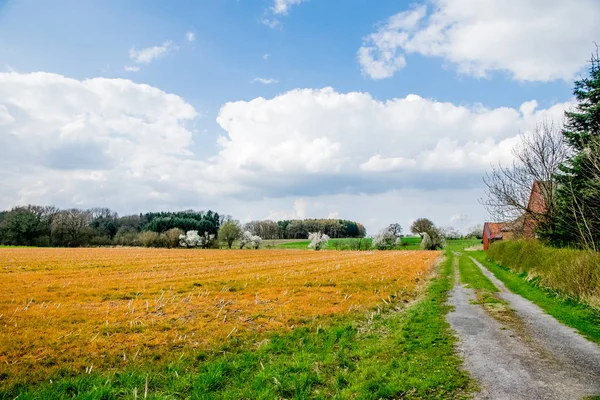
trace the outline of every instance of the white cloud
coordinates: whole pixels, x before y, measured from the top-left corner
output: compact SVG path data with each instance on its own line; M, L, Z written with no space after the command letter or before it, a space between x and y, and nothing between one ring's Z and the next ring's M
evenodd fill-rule
M265 10L265 16L261 19L261 23L273 29L276 28L281 27L282 24L278 17L288 15L290 7L301 3L309 0L274 0L273 5L269 9Z
M128 72L137 72L141 69L139 67L135 66L124 66L124 70Z
M384 158L377 154L370 158L365 162L360 165L360 169L364 171L375 172L381 172L392 171L400 169L404 167L414 167L416 164L416 160L402 157L394 157Z
M272 9L274 14L287 15L290 7L293 5L296 5L308 0L275 0Z
M330 88L317 90L293 90L268 100L263 98L228 103L221 108L217 121L228 135L220 140L221 150L217 158L219 163L247 174L266 174L265 181L278 175L285 176L288 184L293 177L300 182L313 176L345 175L356 176L355 182L372 175L396 184L406 181L414 172L429 173L436 171L481 171L494 162L510 159L510 150L520 130L527 131L545 117L561 121L563 111L569 104L559 104L546 110L538 110L533 103L525 103L521 110L505 107L490 109L481 105L463 106L439 102L414 95L382 102L374 99L367 93L339 93ZM336 182L334 178L330 185L345 185L345 181ZM391 176L388 174L404 171L408 173Z
M270 54L269 53L265 53L267 54L264 54L262 58L265 60L268 60L270 58Z
M264 17L266 18L262 18L261 21L262 24L267 26L272 29L276 28L281 26L281 21L280 21L276 18L272 18Z
M406 55L414 53L441 58L456 65L459 72L483 78L491 71L504 71L521 81L550 81L559 79L572 80L585 66L595 40L600 36L600 2L593 0L566 1L559 0L432 0L429 11L425 5L415 6L409 10L396 14L383 23L377 31L365 37L357 57L364 74L374 79L388 78L406 65Z
M162 45L150 47L139 50L132 48L129 51L129 58L135 62L139 64L149 64L154 60L162 57L170 52L174 47L172 41L165 41Z
M275 84L279 82L278 80L270 78L259 78L257 77L250 81L250 83L257 83L255 82L261 83L266 85L271 84Z
M207 177L208 163L195 159L190 149L195 134L189 127L198 114L195 109L178 96L166 93L156 88L122 79L94 78L80 81L55 74L41 72L28 74L0 73L0 119L4 122L0 127L0 208L25 203L92 206L104 203L119 210L135 208L144 209L161 204L172 207L202 196L214 195L217 187L220 194L227 193L229 182L219 182L219 175Z
M196 38L194 33L190 31L185 34L186 39L188 42L192 42L195 41Z
M435 218L470 211L448 197L454 193L463 201L472 187L479 188L481 174L491 161L510 160L510 149L519 130L527 131L543 118L560 118L568 103L541 110L534 100L516 108L501 107L492 109L477 104L468 106L439 102L413 95L381 102L364 93L339 93L330 88L293 90L272 98L227 103L220 109L217 121L224 130L224 136L219 139L217 152L207 157L193 153L201 137L192 128L199 113L181 97L130 80L98 78L79 80L42 72L28 74L0 73L0 209L28 203L89 207L101 205L111 207L123 213L162 209L211 208L234 215L261 218L268 216L322 217L338 212L340 217L360 220L377 230L389 223L389 208L402 203L397 219L422 217L429 206L435 209L430 215Z
M15 120L13 116L9 113L7 107L3 105L0 104L0 126L3 125L7 125L11 124L16 121Z

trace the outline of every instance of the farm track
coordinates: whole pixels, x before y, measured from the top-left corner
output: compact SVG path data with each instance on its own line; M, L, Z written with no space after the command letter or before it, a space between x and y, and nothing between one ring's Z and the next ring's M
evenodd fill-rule
M479 304L475 304L476 298L475 291L459 284L457 268L455 264L456 283L449 297L449 302L455 309L447 315L447 320L460 338L458 348L465 361L466 368L479 382L482 391L475 398L483 399L575 399L600 395L600 347L586 340L574 330L563 325L526 299L509 291L490 271L473 259L475 263L500 291L499 297L507 303L513 318L497 319Z

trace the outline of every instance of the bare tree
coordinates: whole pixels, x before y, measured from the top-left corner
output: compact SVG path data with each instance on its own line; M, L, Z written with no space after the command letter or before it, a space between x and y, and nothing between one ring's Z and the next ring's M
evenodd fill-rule
M512 164L507 166L500 164L492 167L492 171L486 174L483 180L487 188L486 192L487 198L481 200L489 214L498 221L512 221L524 216L532 219L540 229L548 229L556 215L556 175L559 170L560 165L566 161L569 154L569 149L563 138L560 126L550 122L544 122L537 125L531 133L521 133L520 144L513 148L514 159ZM532 207L529 202L534 182L536 182L544 200L544 207Z
M410 229L413 234L417 234L423 238L425 232L427 232L433 228L434 227L434 223L430 220L426 218L418 218L418 219L414 221L410 228Z
M400 224L398 223L391 223L387 228L387 230L391 232L395 237L401 237L402 233L402 228Z

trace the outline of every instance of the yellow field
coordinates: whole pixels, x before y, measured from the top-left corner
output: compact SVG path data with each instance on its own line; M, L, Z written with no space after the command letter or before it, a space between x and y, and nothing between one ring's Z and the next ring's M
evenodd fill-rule
M395 298L410 300L439 253L420 251L416 252L254 251L124 249L48 249L0 248L0 373L11 380L26 377L33 380L43 379L60 367L83 372L92 365L95 370L125 366L132 362L175 359L188 353L256 332L291 329L314 318L333 314L364 311Z

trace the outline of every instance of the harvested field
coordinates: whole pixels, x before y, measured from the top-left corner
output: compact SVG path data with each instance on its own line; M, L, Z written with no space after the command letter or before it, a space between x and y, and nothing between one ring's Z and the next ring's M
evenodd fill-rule
M439 252L361 252L170 250L133 248L95 249L57 249L0 248L0 386L22 381L32 382L44 380L61 370L81 373L122 367L134 362L159 362L171 360L221 344L227 340L279 330L289 330L316 318L343 313L359 313L392 300L411 300Z

